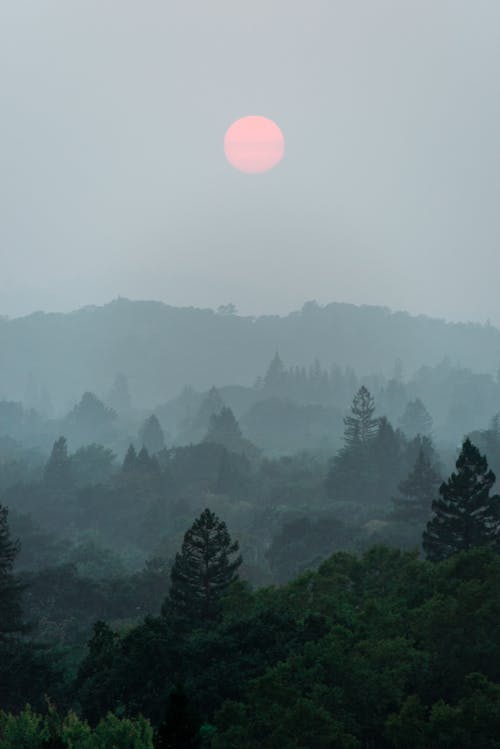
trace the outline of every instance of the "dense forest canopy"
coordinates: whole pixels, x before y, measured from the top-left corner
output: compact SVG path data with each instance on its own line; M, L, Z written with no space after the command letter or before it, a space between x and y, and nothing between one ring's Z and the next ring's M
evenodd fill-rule
M154 396L139 371L150 359L110 372L88 366L80 393L61 410L32 372L24 398L0 400L0 748L153 749L168 747L324 749L498 747L500 676L499 590L500 504L496 476L500 470L500 385L495 375L440 359L408 371L395 340L391 364L364 375L341 356L329 367L319 361L320 349L304 364L273 349L264 361L257 355L241 380L230 378L236 369L231 363L209 387L195 389L187 377L174 398L143 405ZM350 307L318 308L312 305L286 323L300 325L343 310L352 326ZM87 310L64 322L123 310L150 318L150 307L121 302L101 310ZM450 339L496 335L490 329L443 327ZM365 308L358 320L377 319L390 329L396 322L390 314ZM186 360L159 367L153 375L168 388L170 374ZM231 311L221 316L231 325L263 326L265 322L239 319ZM71 368L79 362L68 351L64 373L69 394ZM404 325L432 323L403 316ZM160 305L155 310L159 319L172 312ZM108 378L107 391L94 387Z

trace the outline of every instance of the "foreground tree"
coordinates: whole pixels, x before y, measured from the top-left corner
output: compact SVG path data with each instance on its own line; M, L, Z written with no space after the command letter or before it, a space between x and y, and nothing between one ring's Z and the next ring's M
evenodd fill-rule
M484 457L468 438L464 443L459 457L456 463L457 472L452 474L447 482L443 483L439 490L440 497L433 502L432 507L434 514L423 535L423 546L428 558L433 561L442 560L462 550L467 550L477 546L500 548L500 497L497 495L489 496L496 479L495 474L490 470L485 456Z
M231 559L238 551L238 543L232 541L225 523L206 508L185 535L181 551L177 554L171 573L171 586L169 596L163 607L164 615L171 612L183 617L201 622L213 620L218 613L220 598L237 576L237 571L242 561L241 556Z

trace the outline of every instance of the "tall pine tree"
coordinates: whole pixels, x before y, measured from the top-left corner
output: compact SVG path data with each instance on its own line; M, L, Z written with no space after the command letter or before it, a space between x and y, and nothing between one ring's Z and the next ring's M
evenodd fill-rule
M433 502L432 508L434 515L428 524L423 536L423 546L428 558L433 561L442 560L462 550L467 550L477 546L483 546L500 549L500 499L499 495L489 496L496 479L494 473L488 469L487 460L471 442L468 438L464 443L456 465L457 470L439 489L440 497Z
M206 622L216 618L219 608L220 599L228 587L237 578L237 571L242 561L241 556L232 559L238 551L238 543L232 541L225 523L206 508L185 535L181 551L176 556L171 573L171 584L169 596L163 607L164 616L171 612L182 617L199 622Z
M373 417L375 410L375 402L368 389L363 385L354 396L351 408L351 413L344 418L344 438L346 447L361 445L365 445L376 436L378 429L378 419Z

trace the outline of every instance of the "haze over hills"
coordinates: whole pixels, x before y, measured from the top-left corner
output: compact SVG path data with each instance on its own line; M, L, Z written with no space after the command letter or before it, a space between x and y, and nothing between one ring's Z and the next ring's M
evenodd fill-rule
M67 314L37 312L25 317L0 320L0 344L2 355L0 378L0 397L18 400L24 400L28 378L49 392L56 409L64 408L88 389L103 394L107 392L117 372L123 372L128 378L136 405L150 407L175 395L186 383L200 389L232 383L250 385L263 372L276 350L289 365L309 365L317 356L326 368L333 364L352 367L361 375L375 372L389 374L396 359L401 359L406 373L411 373L421 365L434 365L445 357L476 372L495 372L500 364L500 331L491 326L466 323L451 323L423 316L413 317L404 312L392 312L385 308L333 303L322 308L312 301L285 317L265 315L255 318L219 313L206 309L172 307L159 302L119 299L101 307L86 307Z
M102 394L107 393L118 371L127 375L134 400L140 406L151 407L174 396L188 383L198 389L234 383L250 386L265 369L276 350L288 365L308 365L317 357L324 366L349 366L362 375L376 372L390 375L395 361L400 358L406 373L410 374L423 365L434 365L446 358L475 372L495 373L500 365L500 331L493 326L468 323L451 323L423 316L414 317L404 312L391 312L388 308L335 303L322 307L312 301L286 316L245 317L206 309L180 308L153 301L133 301L120 298L102 307L86 307L67 314L37 312L25 317L0 320L0 348L2 355L0 374L0 397L16 400L24 400L28 380L47 390L56 409L65 408L87 389Z

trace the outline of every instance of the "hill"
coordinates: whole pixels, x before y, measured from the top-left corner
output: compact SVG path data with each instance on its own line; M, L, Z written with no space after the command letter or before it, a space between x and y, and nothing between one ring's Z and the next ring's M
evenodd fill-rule
M171 397L188 383L198 389L234 383L250 386L265 369L276 350L288 364L307 365L317 356L324 365L352 366L360 375L375 372L390 374L396 359L401 359L408 374L424 364L433 366L445 357L476 372L495 372L500 364L500 331L492 326L467 323L451 323L422 316L415 317L403 312L392 312L386 308L335 303L322 307L312 301L286 316L245 317L234 314L221 314L208 309L176 308L159 302L119 299L101 307L88 307L66 314L38 312L21 318L0 320L0 397L25 400L27 386L48 391L57 409L65 408L86 390L106 395L118 371L126 374L136 405L150 407Z

